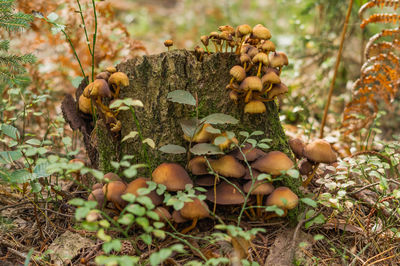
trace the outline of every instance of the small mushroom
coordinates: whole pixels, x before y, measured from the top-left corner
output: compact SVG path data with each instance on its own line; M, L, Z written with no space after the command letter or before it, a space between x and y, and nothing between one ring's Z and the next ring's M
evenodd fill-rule
M245 199L242 193L239 191L233 186L225 181L222 181L218 186L217 184L216 190L209 190L206 192L207 200L208 200L216 204L223 205L234 205L241 204L243 203ZM241 187L238 183L232 182L240 189L242 188Z
M153 211L160 217L160 220L169 221L173 220L172 219L172 216L169 211L166 208L160 206L156 207Z
M190 160L188 164L188 169L192 174L197 175L205 175L209 174L207 164L205 157L201 156L197 156Z
M257 76L260 77L261 73L261 69L263 65L266 66L268 66L269 62L269 59L267 54L263 52L259 52L252 58L252 62L255 64L257 64L258 62L259 66L257 72Z
M111 96L111 92L108 83L103 79L96 79L93 83L92 87L89 91L90 95L90 97L94 97L96 99L96 103L102 112L104 113L109 111L109 108L102 103L102 98L106 98L104 97L110 98Z
M257 207L262 205L262 199L264 195L268 195L269 194L274 190L274 186L270 183L268 183L262 180L257 180L253 183L252 179L243 186L243 189L245 193L249 193L252 195L256 195ZM257 215L259 216L261 215L261 211L260 207L258 207L257 210Z
M235 158L241 161L245 161L244 160L244 156L249 163L250 162L254 161L260 157L266 155L266 153L259 149L252 146L252 145L248 143L247 142L243 148L241 148L241 153L238 149L234 151L233 156L234 154Z
M124 201L121 197L126 189L126 184L121 181L113 181L109 183L104 185L102 190L108 201L111 201L115 206L118 210L122 211L122 210L126 205L126 201Z
M317 169L320 163L324 163L329 164L334 162L338 159L336 155L332 149L330 144L326 141L321 139L317 139L306 146L303 151L304 156L310 161L315 163L315 165L312 171L312 172L303 183L303 187L306 187L311 181L316 172Z
M125 73L121 72L114 72L110 77L108 81L109 86L112 88L113 88L114 92L113 95L114 99L118 98L121 86L122 87L130 86L129 85L129 79Z
M245 113L254 114L260 114L266 112L266 107L264 103L262 101L258 100L253 100L246 103L244 110Z
M209 37L206 35L202 35L200 39L203 44L204 45L206 50L209 55L210 53L210 51L208 49L209 41Z
M189 184L194 185L188 174L183 167L178 164L174 163L162 163L153 171L152 176L152 181L158 184L162 184L166 186L168 191L177 191L184 190L186 185Z
M299 170L300 174L305 175L306 175L310 174L313 170L313 166L314 166L311 162L306 159L302 160L299 164Z
M216 173L221 175L225 177L239 178L245 175L245 170L244 166L237 161L233 156L229 155L225 155L217 160L211 161L210 164L212 168Z
M147 181L149 181L149 179L141 177L139 177L127 184L126 191L125 189L124 194L125 194L129 193L139 197L139 194L138 190L141 188L147 188L148 186ZM152 203L156 206L160 205L163 201L163 197L159 195L154 190L149 193L145 195L151 199Z
M170 40L165 40L164 42L164 46L167 47L168 51L170 51L170 47L174 46L173 45L173 41L169 39Z
M280 83L278 84L273 84L272 88L271 89L268 93L268 97L269 99L273 99L275 97L283 94L288 92L288 88L284 83Z
M228 139L228 136L226 132L220 133L222 134L217 135L213 142L214 146L215 144L216 146L215 141L217 138L218 137L224 137L227 139L224 142L217 145L220 149L222 151L230 147L231 144L234 143L238 144L238 141L236 137L231 138L233 139Z
M105 198L102 188L102 185L101 188L98 188L92 191L89 196L88 199L90 201L97 201L97 207L102 208L104 204Z
M203 176L196 178L195 183L196 185L201 186L210 187L215 185L219 183L219 178L216 177L212 175L207 175Z
M255 39L266 40L270 39L271 38L271 34L269 30L267 28L260 24L257 24L257 25L253 27L252 34L252 36L251 37Z
M252 92L255 91L261 92L263 87L262 84L261 80L259 77L255 76L251 76L244 79L240 86L240 89L246 92L245 100L245 104L246 103L250 101L252 96Z
M95 79L103 79L108 82L108 80L111 74L110 72L104 71L105 72L100 72L100 73L96 75Z
M261 49L265 52L269 53L270 52L275 52L276 46L275 48L275 44L272 41L268 40L267 40L263 42L261 46Z
M278 187L269 195L266 201L266 205L269 206L274 206L274 205L278 207L284 211L284 214L280 217L283 217L287 215L287 211L295 208L298 204L298 196L294 193L287 187Z
M282 152L278 151L271 151L251 164L251 168L252 167L261 172L262 172L276 176L281 175L282 171L286 171L290 169L294 166L294 164L287 155Z
M111 74L115 73L116 71L117 73L117 69L113 66L110 66L105 69L105 70Z
M203 219L209 217L209 209L207 205L202 201L197 198L192 198L193 202L185 202L183 207L180 211L181 216L186 219L191 220L193 221L191 225L187 228L183 229L181 233L184 234L188 232L193 229L196 225L199 219Z
M92 114L92 108L91 99L86 97L82 94L83 95L80 95L78 103L79 109L82 112L86 114Z
M192 138L192 139L186 135L184 135L184 139L187 141L190 141L198 143L206 143L212 141L215 137L215 135L207 130L208 129L212 130L214 128L210 125L212 124L205 123L201 128Z
M240 66L236 65L230 69L230 74L232 77L229 84L232 84L235 80L239 82L240 82L246 78L246 72L244 68Z
M303 149L305 148L305 144L304 143L301 139L297 138L293 138L289 140L289 145L291 148L296 157L299 159L303 157Z
M103 177L103 179L107 182L118 181L122 181L122 180L117 174L110 172L106 174Z

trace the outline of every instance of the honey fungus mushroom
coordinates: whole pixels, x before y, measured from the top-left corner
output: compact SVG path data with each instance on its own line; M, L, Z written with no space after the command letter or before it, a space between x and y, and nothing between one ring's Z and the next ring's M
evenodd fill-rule
M186 219L191 220L193 221L191 225L192 226L186 227L188 228L183 229L181 233L184 234L188 232L193 229L196 225L199 219L203 219L209 217L209 209L208 207L204 202L197 198L192 198L192 202L185 202L183 207L180 211L181 216Z
M287 211L295 208L298 204L298 196L294 193L287 187L278 187L269 195L266 201L266 206L276 206L284 211L284 214L280 216L283 217L287 215ZM274 215L273 215L269 217L276 216Z
M106 197L107 200L112 202L117 209L121 211L126 206L126 202L123 200L121 196L122 196L126 189L126 185L124 182L120 181L113 181L103 186L103 192Z
M223 205L234 205L241 204L243 203L245 199L242 193L234 186L230 184L225 181L223 181L218 185L216 186L216 190L211 189L206 192L207 200L208 200L216 204ZM241 187L238 183L234 182L233 183L240 189L241 189Z
M125 73L121 72L115 72L109 77L108 82L109 86L113 89L113 95L114 99L118 98L121 87L124 87L129 86L129 79Z
M273 175L273 176L277 176L282 174L282 171L286 171L292 168L294 165L293 161L285 154L283 152L277 151L271 151L251 164L251 168L252 167L261 172L262 172Z
M236 160L233 156L229 155L225 155L217 160L211 161L210 164L212 168L216 173L221 175L225 177L239 178L245 175L245 169L243 165Z
M152 176L152 180L156 183L165 185L168 191L177 191L184 190L187 184L194 185L188 174L183 167L178 164L174 163L162 163L153 171Z
M318 139L314 141L305 146L304 151L303 149L303 154L308 160L314 164L315 164L311 173L303 183L304 187L308 186L316 172L320 163L323 163L330 164L336 161L337 160L337 156L336 155L332 149L330 144L326 141L322 139Z
M249 193L252 195L256 195L256 200L257 206L261 206L262 204L262 199L264 195L267 195L274 191L274 186L270 183L268 183L262 180L257 180L254 182L250 179L243 187L243 189L245 193ZM257 215L260 216L261 214L261 209L257 207Z
M138 190L142 188L147 188L148 186L147 182L151 180L141 177L139 177L129 183L126 188L124 192L124 194L125 194L129 193L135 195L133 196L138 196L140 195ZM145 196L149 197L154 205L157 206L161 204L163 200L163 197L159 195L154 190L149 193L145 195Z

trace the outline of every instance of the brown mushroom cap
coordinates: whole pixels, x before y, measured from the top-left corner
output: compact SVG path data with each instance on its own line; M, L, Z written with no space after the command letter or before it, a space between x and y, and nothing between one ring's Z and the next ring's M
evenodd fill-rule
M287 155L282 152L278 151L271 151L264 156L260 158L256 161L251 164L251 168L252 167L261 172L267 173L273 175L280 175L282 171L286 171L292 168L294 164Z
M108 81L108 83L111 87L111 85L122 86L124 87L129 85L129 79L125 73L121 72L114 72L110 77Z
M259 114L264 113L266 112L266 108L265 104L261 101L255 100L251 100L253 101L249 101L245 106L244 111L245 113L254 114Z
M325 163L329 164L335 162L337 159L336 155L332 149L330 144L326 141L321 139L317 139L305 147L303 153L306 158L314 162L321 163Z
M230 75L236 80L240 82L241 81L246 77L246 73L243 67L236 65L230 69Z
M166 208L159 206L154 209L154 212L156 212L160 218L160 220L168 221L172 220L172 216L168 210Z
M243 179L250 180L252 179L250 173L250 171L248 167L246 167L246 172L244 177L243 178ZM255 169L252 168L252 174L254 179L257 179L258 177L261 173Z
M183 223L188 221L189 220L183 217L182 216L180 212L181 211L178 211L174 210L172 214L172 218L174 222L179 223Z
M225 32L223 31L230 33L228 34L233 34L235 33L235 29L232 26L228 25L222 25L224 26L219 26L218 29L220 31Z
M251 33L252 33L252 29L249 25L245 24L241 25L239 25L236 30L236 32L239 38L240 37L244 36Z
M112 181L122 181L122 180L117 174L110 172L106 174L103 177L104 180L107 181L111 182Z
M239 98L239 94L235 91L231 90L229 93L229 96L230 100L231 100L236 102Z
M293 138L289 140L289 144L293 152L297 158L302 158L303 156L303 149L305 148L305 144L304 143L301 139L297 138Z
M258 180L254 182L253 189L250 194L253 195L265 195L269 194L274 190L274 186L270 183L265 183L267 182L260 180ZM243 187L243 189L245 193L249 193L252 183L252 181L248 181Z
M115 73L117 70L114 66L110 66L105 69L105 70L111 74Z
M270 51L274 52L276 47L275 48L275 44L272 41L268 40L266 40L266 42L265 40L261 46L261 48L263 51L270 52Z
M273 84L273 86L271 90L270 90L268 94L268 98L272 99L273 98L276 96L283 94L288 92L288 88L284 83L281 83L277 84Z
M252 62L255 63L259 63L261 62L262 64L267 66L269 64L269 60L268 55L262 52L257 53L252 59Z
M250 56L246 53L240 55L240 60L241 64L244 64L246 62L250 62L251 60Z
M313 168L313 164L311 162L306 159L302 160L299 164L299 170L300 174L305 175L306 175L312 172Z
M247 161L251 162L262 156L266 155L267 154L263 151L257 148L253 147L250 143L246 143L244 147L241 148L242 153L237 149L233 152L232 153L233 156L235 156L235 158L241 161L244 161L244 157L245 156ZM244 155L243 157L242 152Z
M143 188L147 188L148 186L147 181L149 181L149 179L141 177L139 177L128 184L124 193L125 194L130 193L136 196L139 196L138 189ZM163 197L157 194L154 190L149 193L145 195L151 199L153 204L156 206L160 205L163 201Z
M82 94L83 95L80 95L78 103L79 109L82 112L86 114L92 114L92 108L91 99L86 97Z
M125 207L126 203L121 197L123 194L126 188L126 184L121 181L113 181L109 183L105 185L104 185L102 190L107 199L108 200L121 207Z
M294 193L287 187L278 187L269 195L266 201L266 206L271 206L275 205L280 208L285 210L289 210L295 208L298 204L298 196Z
M217 204L224 205L232 205L241 204L243 203L245 199L244 197L235 187L228 183L224 181L222 181L216 188L216 200L214 197L214 189L211 188L211 189L206 192L207 200L214 202ZM235 185L240 189L241 189L241 187L238 183L234 182Z
M254 91L261 91L263 87L262 84L261 80L259 77L255 76L251 76L244 79L239 88L245 91L251 90Z
M162 163L153 171L152 176L152 180L158 184L162 184L166 186L168 191L175 191L184 190L186 185L189 184L194 185L188 174L183 167L178 164L174 163Z
M275 52L271 54L270 61L270 66L274 68L277 67L281 67L285 65L288 65L288 59L286 55L282 52Z
M92 190L101 189L103 188L103 184L99 183L97 183L92 186Z
M209 162L213 170L217 173L223 176L228 177L238 178L242 177L245 173L245 169L243 165L238 162L233 156L229 155L225 155L217 160Z
M183 207L180 211L180 213L183 218L192 220L198 218L196 219L201 219L209 217L209 209L206 203L202 201L197 198L192 198L193 202L185 202Z
M271 34L269 30L267 28L260 24L257 24L257 25L253 27L252 34L252 38L258 39L267 40L271 38Z
M111 74L110 72L104 71L105 72L100 72L100 73L96 75L95 79L103 79L108 82L108 80Z
M91 201L97 201L98 205L96 206L101 207L102 207L104 203L105 197L104 192L103 194L102 185L101 187L96 189L92 191L88 197L88 200Z
M111 96L111 91L108 84L106 80L102 79L96 79L93 83L93 85L90 91L90 96L108 97L109 99Z
M192 174L197 175L205 175L209 174L207 165L206 158L202 156L197 156L190 160L188 164L188 169Z
M208 46L209 42L209 37L205 35L202 35L200 39L202 43L206 46Z
M274 71L271 71L263 75L261 79L262 83L264 86L268 83L274 84L278 84L282 82L281 81L279 77Z
M170 40L165 40L164 42L164 46L168 47L173 46L173 41L169 39Z
M215 181L216 177L212 175L207 175L203 176L196 178L195 183L196 185L201 186L214 186L214 183L218 184L220 182L219 180Z
M259 51L258 50L257 48L253 46L249 46L248 51L247 49L247 54L248 54L250 58L252 58L257 55Z

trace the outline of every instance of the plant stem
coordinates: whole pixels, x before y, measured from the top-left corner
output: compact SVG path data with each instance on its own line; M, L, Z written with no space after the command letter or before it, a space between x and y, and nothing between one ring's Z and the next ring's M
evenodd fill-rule
M97 34L97 15L96 11L95 0L92 0L93 9L95 21L95 27L93 37L92 57L92 83L94 80L94 62L95 58L94 53L95 55L95 49Z
M90 43L87 31L85 22L84 17L82 11L81 5L79 0L76 0L79 8L79 12L81 17L82 22L85 35L89 51L90 54L93 58L92 48L91 50ZM93 82L93 78L92 76L92 80Z
M64 30L61 30L61 32L62 32L69 43L73 51L74 55L77 60L80 67L80 69L84 79L87 81L88 81L86 77L86 75L84 71L80 60L75 49L74 45L73 45L71 40L68 35Z
M345 37L349 20L353 4L353 0L350 0L348 7L347 13L343 27L340 44L339 50L337 56L336 63L332 80L329 90L328 96L324 111L323 118L321 123L320 134L319 138L323 138L324 134L324 128L326 121L327 115L331 101L333 91L337 74L341 58L341 56L344 44Z

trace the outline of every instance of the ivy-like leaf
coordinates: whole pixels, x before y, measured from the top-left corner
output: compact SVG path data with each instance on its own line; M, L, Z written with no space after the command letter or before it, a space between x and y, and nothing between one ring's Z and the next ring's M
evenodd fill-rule
M211 124L237 124L238 122L238 120L232 116L221 113L214 113L202 119L203 122Z
M177 145L172 144L168 144L159 148L159 150L165 153L175 154L179 154L186 153L186 149L184 147Z
M185 104L189 105L196 106L196 101L192 94L190 92L182 90L174 90L176 91L169 92L167 96L167 99L170 101L178 103Z
M219 154L223 154L219 148L219 147L212 144L206 143L201 143L194 145L189 151L196 155L210 155Z

